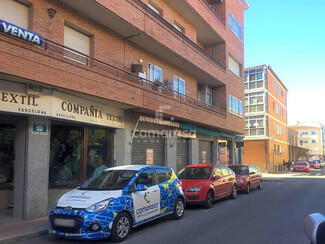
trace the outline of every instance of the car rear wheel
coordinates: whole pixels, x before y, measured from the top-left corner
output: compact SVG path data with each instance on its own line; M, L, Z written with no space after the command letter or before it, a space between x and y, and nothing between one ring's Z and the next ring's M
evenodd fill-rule
M204 207L206 208L210 208L212 207L214 198L213 193L210 189L207 193L206 198L204 203Z
M128 214L124 212L122 212L117 215L113 223L111 235L111 240L115 242L119 242L124 241L127 237L131 229L131 222L130 218Z
M237 195L237 188L235 184L234 183L230 197L232 199L236 199Z
M262 188L262 181L260 179L259 186L258 184L257 189L261 190Z
M184 201L180 198L178 198L175 202L174 208L172 216L173 219L177 220L182 218L184 214L184 207L185 209Z
M248 194L250 193L250 184L249 181L246 185L246 188L245 193Z

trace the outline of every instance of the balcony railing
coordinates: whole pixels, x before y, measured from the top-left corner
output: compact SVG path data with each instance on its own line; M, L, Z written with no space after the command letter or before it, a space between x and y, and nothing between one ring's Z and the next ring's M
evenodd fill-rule
M226 70L226 66L219 61L214 57L208 53L194 42L179 31L172 25L162 17L158 14L155 12L144 3L140 1L139 1L142 6L146 11L150 13L158 19L168 28L176 34L183 39L190 45L206 57L210 60L212 61L220 67L221 69Z
M69 48L60 44L53 42L49 40L45 39L43 46L45 50L61 55L67 58L90 67L94 67L109 73L116 76L138 84L143 86L151 90L154 90L169 96L174 99L177 99L186 103L188 103L198 107L203 108L216 113L221 116L226 117L226 109L213 106L175 91L162 84L159 85L149 80L141 78L134 74L111 65L96 59Z
M208 2L205 0L201 1L208 7L219 22L224 26L225 26L225 20L220 17L216 12L214 9L212 9Z

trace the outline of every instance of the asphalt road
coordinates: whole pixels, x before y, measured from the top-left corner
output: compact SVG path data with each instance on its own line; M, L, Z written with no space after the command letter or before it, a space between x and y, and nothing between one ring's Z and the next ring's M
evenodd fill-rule
M200 244L205 243L236 244L256 243L261 244L304 244L309 243L304 233L303 227L303 223L306 216L311 213L318 212L325 213L325 179L317 179L309 177L307 178L290 178L286 179L276 178L264 178L263 190L254 190L249 194L240 194L237 199L233 200L226 199L216 202L211 209L205 209L198 207L187 207L184 217L180 220L175 221L168 218L164 218L138 227L133 230L129 237L124 243L155 243L153 244L166 243L196 243ZM66 240L46 235L40 237L23 241L23 243L75 243L78 241L72 240ZM104 243L107 241L98 241L95 243ZM325 170L317 170L323 173Z

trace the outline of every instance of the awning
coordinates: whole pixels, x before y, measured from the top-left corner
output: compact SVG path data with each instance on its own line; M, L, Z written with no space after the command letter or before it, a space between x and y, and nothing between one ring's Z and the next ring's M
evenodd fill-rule
M144 122L145 122L161 125L169 126L179 128L180 126L181 125L177 122L166 120L159 119L145 116L140 115L139 117L139 121Z
M211 130L202 128L195 125L180 123L180 128L185 130L192 131L196 132L196 133L210 136L219 137L217 138L223 137L221 138L236 139L241 140L244 138L240 136L236 136L235 134L231 134L226 132L223 132L215 130Z
M219 131L215 131L202 128L194 125L181 123L180 126L180 128L186 130L190 131L194 131L195 133L202 134L210 136L220 137L220 133Z

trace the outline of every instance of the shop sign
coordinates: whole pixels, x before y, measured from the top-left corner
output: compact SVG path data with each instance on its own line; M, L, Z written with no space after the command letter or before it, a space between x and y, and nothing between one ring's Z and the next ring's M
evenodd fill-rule
M196 133L193 131L187 131L183 130L185 131L177 131L173 133L175 136L175 133L177 137L184 138L195 139L196 137Z
M2 20L0 20L0 32L20 39L31 43L37 45L41 46L43 43L44 38L36 34L12 24Z
M52 98L52 116L58 118L95 124L113 127L118 128L124 128L124 115L122 110L112 108L108 106L77 97L65 94L57 91L53 91Z
M151 149L147 148L146 151L146 164L149 165L153 165L153 149Z
M26 94L26 85L17 83L9 82L4 81L0 80L0 111L14 112L24 114L44 116L51 116L51 97L50 90L44 91L42 97L37 97Z
M202 151L202 163L206 163L207 161L207 151Z
M48 124L43 122L37 122L33 121L32 124L32 134L43 135L47 135L48 133Z

